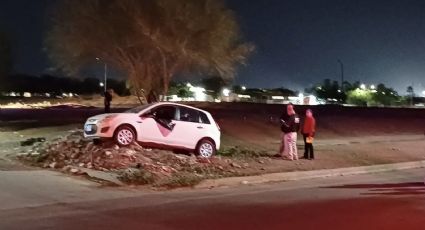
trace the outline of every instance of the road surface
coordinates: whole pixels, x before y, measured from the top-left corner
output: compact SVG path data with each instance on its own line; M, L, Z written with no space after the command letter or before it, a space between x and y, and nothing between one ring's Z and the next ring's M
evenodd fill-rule
M161 192L138 188L100 188L96 184L75 178L70 178L54 172L44 171L0 171L0 229L10 230L43 229L92 229L156 229L160 230L177 229L189 230L194 229L295 229L299 230L318 229L407 229L412 230L425 228L425 188L422 183L425 169L408 170L376 174L328 178L251 186L247 185L231 188L219 188L208 190L196 190L186 189L175 191Z

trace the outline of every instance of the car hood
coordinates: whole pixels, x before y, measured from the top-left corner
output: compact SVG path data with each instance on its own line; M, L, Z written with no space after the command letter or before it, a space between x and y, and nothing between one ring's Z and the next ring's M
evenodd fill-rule
M109 113L107 114L102 114L91 117L87 119L87 122L92 123L94 123L103 120L108 117L113 117L114 119L118 118L127 117L133 117L134 115L135 114L123 113Z

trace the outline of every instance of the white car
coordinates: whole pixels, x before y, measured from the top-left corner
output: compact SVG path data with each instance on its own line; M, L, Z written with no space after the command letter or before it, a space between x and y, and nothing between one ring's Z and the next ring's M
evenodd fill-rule
M126 146L130 145L134 142L140 142L141 144L156 147L165 147L175 149L181 149L193 151L201 157L210 158L220 147L220 139L221 133L218 125L213 118L210 113L193 107L174 103L162 102L137 107L122 113L117 113L103 114L88 118L84 126L84 137L92 139L107 139L112 138L119 146Z

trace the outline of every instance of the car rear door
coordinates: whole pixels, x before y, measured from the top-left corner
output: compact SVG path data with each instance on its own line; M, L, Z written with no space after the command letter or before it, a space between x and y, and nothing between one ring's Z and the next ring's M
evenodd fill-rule
M174 144L172 145L191 149L195 149L197 143L203 136L205 125L201 123L200 115L200 111L190 108L182 106L178 106L177 115L174 128L169 137L169 141Z

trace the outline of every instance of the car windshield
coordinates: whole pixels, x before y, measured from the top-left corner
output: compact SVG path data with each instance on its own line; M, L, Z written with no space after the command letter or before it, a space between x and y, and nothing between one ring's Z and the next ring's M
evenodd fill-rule
M138 113L147 108L153 105L154 104L145 104L147 105L142 105L128 110L124 112L127 113Z

